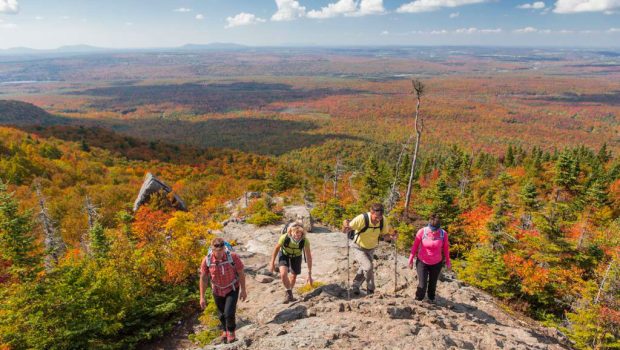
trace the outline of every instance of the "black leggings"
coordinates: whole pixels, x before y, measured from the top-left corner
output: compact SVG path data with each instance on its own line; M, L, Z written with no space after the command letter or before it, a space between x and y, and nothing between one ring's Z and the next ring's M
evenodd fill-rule
M227 330L231 332L235 331L236 327L236 306L239 295L239 289L237 288L236 290L232 291L225 296L220 296L214 295L214 300L216 304L218 310L218 314L220 322L220 330Z
M418 286L416 292L416 300L422 300L426 292L428 285L428 297L430 300L434 300L435 296L437 281L443 264L441 262L434 265L427 265L417 258L416 265L416 269L418 277Z

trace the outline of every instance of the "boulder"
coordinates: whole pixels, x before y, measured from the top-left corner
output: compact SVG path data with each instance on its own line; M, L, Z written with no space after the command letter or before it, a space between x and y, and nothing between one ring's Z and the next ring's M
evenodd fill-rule
M284 219L286 222L295 221L301 222L304 228L307 232L311 232L313 228L313 221L310 213L308 209L304 206L285 206L284 209Z

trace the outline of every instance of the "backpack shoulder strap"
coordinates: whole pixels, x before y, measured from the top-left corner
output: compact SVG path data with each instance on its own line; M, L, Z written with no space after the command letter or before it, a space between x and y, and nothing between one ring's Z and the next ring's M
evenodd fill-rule
M364 226L358 233L358 235L365 232L369 227L370 223L370 219L368 213L363 213L364 222Z
M290 243L291 239L291 238L287 233L284 239L282 247L283 245L283 247L287 247L287 249Z
M226 249L227 262L228 261L234 268L235 264L235 263L230 250Z
M382 232L384 227L384 220L382 217L380 221L380 227L379 225L380 232Z
M206 260L207 269L208 268L210 268L212 263L211 261L212 259L212 250L213 249L209 248L208 252L205 258Z
M281 234L287 234L288 227L289 227L291 223L290 221L286 223L282 229Z

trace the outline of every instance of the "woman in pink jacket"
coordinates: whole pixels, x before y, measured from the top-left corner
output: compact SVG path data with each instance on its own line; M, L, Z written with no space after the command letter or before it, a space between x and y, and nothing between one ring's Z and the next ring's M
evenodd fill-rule
M418 277L418 286L416 292L416 300L423 300L428 286L428 298L431 303L435 303L435 296L437 281L444 261L448 269L451 269L451 263L449 253L449 242L447 232L440 227L440 220L438 214L432 214L429 221L429 225L420 229L416 234L409 259L409 269L413 268L414 260L417 256L416 269Z

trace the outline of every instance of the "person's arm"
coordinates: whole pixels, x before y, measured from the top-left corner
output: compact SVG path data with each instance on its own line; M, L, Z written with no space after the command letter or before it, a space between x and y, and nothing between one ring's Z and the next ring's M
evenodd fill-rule
M203 310L206 306L206 303L205 294L209 280L209 274L208 269L206 265L206 263L203 259L203 263L201 265L200 280L199 284L200 296L200 305Z
M275 270L275 261L279 251L280 251L281 247L281 243L277 243L273 251L270 264L270 271L273 273Z
M306 245L304 246L304 250L306 258L308 270L308 282L312 287L313 282L312 275L312 256L311 251L308 240L306 240Z
M418 250L418 248L421 243L421 237L418 233L420 232L418 232L415 237L414 242L412 246L410 255L409 260L409 267L412 268L413 266L414 258L415 260Z
M241 301L243 301L247 300L246 280L246 276L244 270L244 264L236 253L232 253L232 257L234 261L235 265L235 269L236 269L239 282L239 297Z
M242 267L239 272L238 272L240 284L240 293L239 298L243 301L247 300L246 280L245 273Z
M451 263L449 251L449 239L448 234L446 231L445 234L443 248L443 255L445 259L446 267L449 269L451 269Z
M383 229L382 235L384 240L388 240L390 242L395 243L398 237L398 232L390 226L387 220L385 220L384 223L385 225Z

